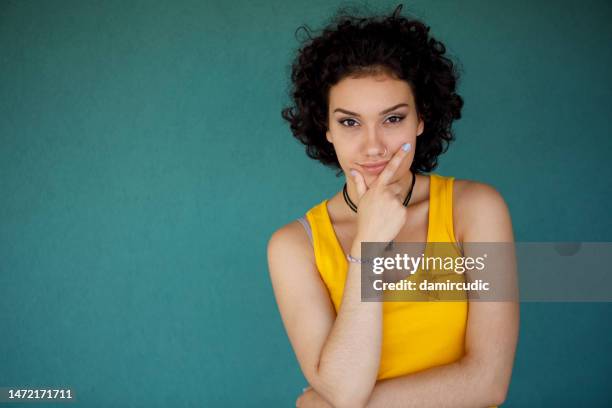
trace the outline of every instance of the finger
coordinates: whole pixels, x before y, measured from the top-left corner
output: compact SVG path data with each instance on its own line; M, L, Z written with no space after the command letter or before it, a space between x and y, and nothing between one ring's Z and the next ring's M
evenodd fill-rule
M378 177L375 183L377 185L381 184L386 186L389 182L395 175L403 160L407 157L411 147L411 143L405 143L395 154Z
M365 194L367 190L367 186L364 178L362 174L358 171L354 169L351 169L350 172L356 185L358 197L360 199Z
M392 183L386 186L394 195L399 195L403 190L403 188L399 181L398 182Z

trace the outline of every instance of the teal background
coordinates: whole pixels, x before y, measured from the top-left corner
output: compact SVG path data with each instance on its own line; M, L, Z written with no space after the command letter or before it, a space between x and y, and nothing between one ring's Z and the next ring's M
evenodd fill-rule
M3 1L0 9L0 387L73 387L82 407L184 406L229 407L292 406L305 383L283 328L268 277L265 245L272 232L340 189L343 182L334 172L307 158L279 114L286 103L290 61L298 44L293 32L302 23L319 29L341 3L331 1ZM455 126L457 139L434 172L491 183L503 194L511 210L517 241L612 241L610 209L612 140L609 128L611 113L612 7L609 2L538 1L412 1L403 8L424 20L462 66L460 93L466 101L462 119ZM612 371L612 304L523 304L516 364L506 406L610 406L609 375ZM372 11L391 11L396 1L368 2Z

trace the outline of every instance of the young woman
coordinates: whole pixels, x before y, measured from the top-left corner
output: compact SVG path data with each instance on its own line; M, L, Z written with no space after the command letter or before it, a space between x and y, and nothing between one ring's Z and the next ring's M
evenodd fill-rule
M445 46L430 36L428 27L418 20L400 16L401 4L390 16L361 18L341 15L318 36L311 37L298 52L292 74L294 105L283 110L283 116L290 124L293 135L305 145L308 156L346 175L346 185L339 192L310 209L305 216L278 229L268 242L269 271L283 323L302 370L310 385L295 403L300 407L485 407L503 403L511 377L518 332L519 314L517 302L361 302L361 242L454 242L458 252L453 256L470 256L466 242L514 242L508 207L498 192L486 184L430 173L453 137L450 123L461 116L462 98L455 93L457 74L451 61L445 57Z

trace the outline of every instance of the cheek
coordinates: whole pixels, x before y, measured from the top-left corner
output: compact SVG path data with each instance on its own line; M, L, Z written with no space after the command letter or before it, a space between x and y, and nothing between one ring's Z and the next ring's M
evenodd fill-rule
M349 166L358 161L359 157L357 149L351 146L348 146L344 148L336 149L336 154L341 164L349 165Z
M358 143L356 143L356 139L346 135L342 134L336 134L334 138L334 148L338 157L341 158L349 158L353 156L358 150Z

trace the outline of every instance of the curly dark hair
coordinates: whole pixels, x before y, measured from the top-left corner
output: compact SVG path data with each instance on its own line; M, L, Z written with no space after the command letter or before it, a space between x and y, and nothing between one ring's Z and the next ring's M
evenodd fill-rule
M319 36L313 37L307 25L300 26L296 31L303 29L307 35L293 62L291 75L292 87L290 91L293 105L282 109L282 117L289 122L293 135L304 145L308 156L321 162L325 165L339 170L336 176L343 174L333 146L326 139L325 134L328 129L328 101L330 88L344 78L384 72L408 82L414 95L418 115L424 122L424 132L418 137L411 169L416 173L430 172L438 166L438 156L446 151L454 136L451 127L453 120L461 118L463 100L455 91L459 76L456 67L450 59L444 56L446 49L444 45L429 35L430 27L415 18L408 19L399 15L403 5L399 4L389 17L360 17L347 14L341 9Z

